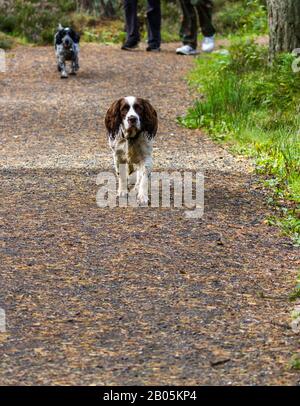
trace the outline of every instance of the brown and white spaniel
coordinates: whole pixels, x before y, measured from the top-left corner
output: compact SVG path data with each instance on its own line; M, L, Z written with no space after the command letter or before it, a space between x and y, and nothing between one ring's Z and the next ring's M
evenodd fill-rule
M108 110L105 119L105 124L108 134L109 140L109 144L113 152L114 163L119 180L119 197L127 196L128 192L128 176L136 171L136 177L135 190L137 193L137 199L140 204L146 204L148 201L148 179L152 170L153 165L152 160L153 139L156 135L158 124L157 113L150 103L145 99L128 96L115 101ZM125 168L125 175L124 170L120 171L121 168Z

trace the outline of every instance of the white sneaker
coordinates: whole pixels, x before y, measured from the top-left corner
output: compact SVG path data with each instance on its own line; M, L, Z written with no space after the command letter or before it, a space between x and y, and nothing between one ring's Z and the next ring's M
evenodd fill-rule
M208 53L213 51L215 46L215 40L214 36L210 37L204 37L202 44L202 51Z
M178 54L185 55L195 55L197 53L196 50L189 45L183 45L183 46L176 49L176 53Z

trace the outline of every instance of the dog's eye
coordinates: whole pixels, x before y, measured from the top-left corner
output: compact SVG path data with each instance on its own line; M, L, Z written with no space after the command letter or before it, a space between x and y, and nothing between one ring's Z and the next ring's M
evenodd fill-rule
M141 105L137 104L135 105L134 106L134 110L139 114L141 114L143 110Z
M129 110L129 106L127 105L123 106L121 109L121 113L122 115L126 115Z

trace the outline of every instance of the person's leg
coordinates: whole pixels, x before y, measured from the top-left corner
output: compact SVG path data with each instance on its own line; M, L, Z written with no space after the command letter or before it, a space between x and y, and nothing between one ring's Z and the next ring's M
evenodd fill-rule
M191 3L191 0L180 0L180 4L183 12L182 22L180 30L180 36L182 41L184 45L188 45L195 49L197 48L197 29L198 31L197 22L197 17L196 12L194 7Z
M148 0L147 18L148 30L148 42L149 48L156 49L160 47L161 41L161 13L160 0Z
M215 33L216 32L212 22L213 2L210 0L199 0L196 7L198 12L199 20L202 33L204 37L213 37Z
M202 44L202 52L213 52L215 45L215 41L214 37L215 31L212 21L213 2L210 0L197 0L197 9L201 28L204 38Z
M140 39L138 27L137 10L137 0L124 0L124 6L126 25L127 38L126 39L126 44L131 45L136 45L139 41Z

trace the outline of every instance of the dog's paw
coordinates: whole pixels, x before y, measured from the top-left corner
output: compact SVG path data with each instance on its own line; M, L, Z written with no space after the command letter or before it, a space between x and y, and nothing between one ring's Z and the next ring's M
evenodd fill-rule
M122 191L118 191L118 196L121 198L127 198L128 196L128 191L126 190L120 190Z
M72 71L71 70L70 75L76 75L77 74L76 71Z
M68 74L66 72L62 72L61 75L61 79L65 79L68 78Z
M138 200L139 205L144 206L148 205L149 199L148 200L148 195L146 194L139 193L137 197L137 202Z

